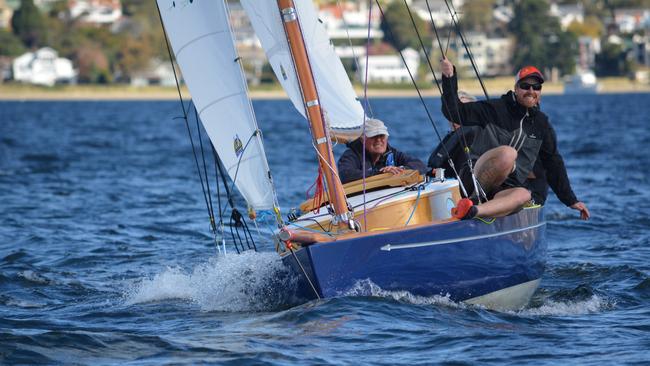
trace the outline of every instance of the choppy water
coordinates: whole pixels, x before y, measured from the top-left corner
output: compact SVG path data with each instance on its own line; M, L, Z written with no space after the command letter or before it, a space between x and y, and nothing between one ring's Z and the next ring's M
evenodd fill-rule
M544 107L554 123L575 191L591 210L594 218L585 223L553 197L547 205L549 253L547 272L530 306L518 312L496 312L453 302L444 297L425 298L380 289L369 283L360 283L350 296L298 305L291 303L284 287L292 285L269 242L255 234L261 252L217 258L184 124L171 118L180 114L178 102L0 102L0 364L432 364L523 363L538 364L650 364L650 189L647 161L650 156L649 94L571 97L545 96ZM298 204L317 175L304 123L285 101L254 102L283 208ZM436 140L416 99L373 99L374 114L390 123L392 144L425 159ZM445 129L437 101L430 101L440 127Z

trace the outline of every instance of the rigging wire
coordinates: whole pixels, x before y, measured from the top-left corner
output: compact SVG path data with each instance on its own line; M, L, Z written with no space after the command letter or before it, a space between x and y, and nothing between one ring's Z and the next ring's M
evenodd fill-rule
M342 19L348 40L349 46L351 50L356 70L360 70L360 66L354 49L349 31L349 26L345 18L343 9L340 3L340 0L336 0L337 6L341 12L341 19ZM372 117L374 114L370 105L367 95L364 95L364 102L367 107L369 112ZM369 40L369 38L369 31L368 36Z
M447 8L449 12L457 33L460 38L462 43L469 58L473 69L475 73L487 100L490 100L489 96L487 92L486 88L480 75L472 54L463 34L459 24L457 20L458 15L455 8L453 6L453 2L450 6L450 2L448 0L444 0Z
M239 232L240 226L244 232L244 238L246 241L246 246L250 249L257 251L256 246L247 224L244 218L234 204L231 188L229 188L226 176L224 172L225 168L213 145L212 147L213 153L218 173L225 188L229 204L231 208L231 214L229 222L230 230L233 241L238 254L240 253L237 244L241 245L243 251L247 250L245 249L243 241ZM221 218L225 213L225 206L223 210L220 214Z
M397 50L407 71L414 87L425 110L428 118L437 136L440 143L442 144L446 154L450 156L449 152L442 142L442 138L436 126L433 118L425 102L421 92L407 63L405 59L401 50ZM375 0L380 12L383 18L385 16L383 10L379 2L379 0ZM388 32L390 38L394 38L390 25L385 28ZM467 196L467 193L460 179L459 178L460 186Z
M417 28L414 17L406 0L404 0L404 4L407 10L420 44L437 87L441 96L441 101L443 106L446 110L448 115L451 115L450 108L443 97L443 91L430 60L429 54L421 36ZM460 187L466 196L467 192L457 170L449 152L436 128L436 133L445 153L447 156L448 162L454 173L458 179ZM458 107L456 106L457 115L460 126L460 132L463 144L463 150L465 153L468 160L471 160L469 153L469 148L462 127L462 123ZM433 28L443 57L445 56L435 24L432 17L429 5L427 0L427 5L431 19L431 23Z
M365 137L366 119L366 115L364 112L364 117L362 129L362 179L363 203L363 211L364 231L367 231L367 219L366 196L366 154ZM368 108L370 107L367 94L368 84L368 71L369 61L370 39L372 16L372 0L368 0L368 25L366 47L366 52L364 76L364 99Z
M165 43L173 72L180 104L183 112L183 116L192 148L194 159L204 198L210 222L211 229L213 233L215 244L218 247L216 235L217 233L215 223L214 215L209 194L209 184L207 180L207 174L205 185L202 177L194 142L189 124L188 114L185 107L178 77L173 61L174 59L171 50L170 44L164 24L158 2L156 2L156 6L165 41ZM207 191L206 190L206 185L208 186Z

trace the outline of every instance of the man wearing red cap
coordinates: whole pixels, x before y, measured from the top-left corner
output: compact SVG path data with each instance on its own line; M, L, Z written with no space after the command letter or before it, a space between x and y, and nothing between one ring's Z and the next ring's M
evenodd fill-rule
M460 177L469 197L461 200L453 211L454 216L461 219L470 219L476 216L489 217L505 216L518 210L531 199L531 193L526 187L526 178L530 175L537 160L539 160L547 174L548 183L561 201L570 208L580 211L581 218L587 220L590 215L586 205L577 199L571 187L563 160L557 148L557 141L555 133L546 115L538 109L544 80L542 73L534 66L525 66L516 74L514 90L495 100L461 103L457 96L457 79L453 64L445 58L441 63L443 78L443 113L448 119L458 121L466 125L475 125L483 127L482 132L477 135L471 147L471 156L477 185L473 180L468 163L459 170ZM479 205L473 203L481 196L489 200Z

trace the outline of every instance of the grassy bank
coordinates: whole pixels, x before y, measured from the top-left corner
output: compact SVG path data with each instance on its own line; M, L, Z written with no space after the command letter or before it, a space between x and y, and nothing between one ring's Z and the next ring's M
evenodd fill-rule
M142 87L135 87L124 85L112 85L108 86L94 85L60 85L53 87L43 87L11 83L9 84L0 84L0 100L165 100L178 98L178 93L175 87L162 87L158 86ZM599 80L602 93L650 92L650 85L635 83L626 78L604 78ZM369 86L368 93L369 97L413 97L418 95L411 85L375 85ZM251 97L258 99L277 99L287 97L278 85L265 85L251 88ZM498 95L507 90L512 88L513 79L509 77L484 79L485 87L491 95ZM484 95L477 80L460 80L459 88L477 96ZM558 94L563 92L563 85L559 83L544 83L544 94ZM439 96L436 85L424 84L419 86L424 96ZM189 92L184 86L181 90L184 97L189 98ZM363 86L355 85L358 94L363 95Z

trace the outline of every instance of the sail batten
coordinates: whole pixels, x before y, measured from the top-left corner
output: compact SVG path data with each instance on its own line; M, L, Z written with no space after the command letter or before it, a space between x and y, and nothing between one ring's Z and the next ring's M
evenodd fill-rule
M276 201L264 149L248 94L246 83L237 55L230 27L226 5L222 0L185 2L169 0L157 0L166 31L184 80L188 87L201 121L212 143L238 190L246 200L250 207L256 210L272 210Z
M307 50L320 102L330 128L334 133L338 130L355 131L359 133L364 121L364 110L359 102L345 70L339 58L336 54L323 24L319 21L317 11L310 0L294 0ZM280 14L275 1L240 0L265 51L274 72L296 109L305 117L305 112L300 89L293 65Z

